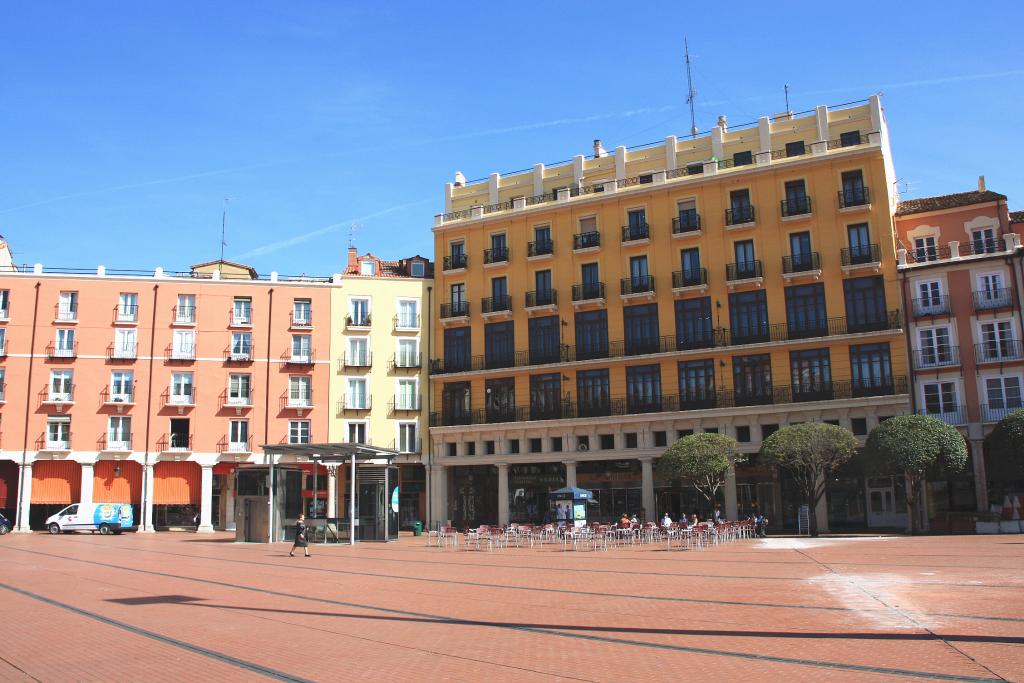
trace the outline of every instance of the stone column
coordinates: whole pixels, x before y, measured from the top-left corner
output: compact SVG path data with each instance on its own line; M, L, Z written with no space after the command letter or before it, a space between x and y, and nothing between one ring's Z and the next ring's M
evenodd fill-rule
M29 462L19 467L19 490L21 493L21 508L19 511L17 523L18 523L17 532L30 532L29 519L32 494L32 463Z
M327 509L326 516L329 518L337 518L337 466L332 464L326 464L328 481L327 484Z
M973 438L969 443L971 451L975 491L977 502L977 510L980 512L987 512L989 508L986 467L984 458L983 445L983 440L979 439L975 440Z
M428 469L428 484L430 492L430 510L428 510L428 521L433 527L446 525L449 518L448 509L448 468L440 465L431 465Z
M726 519L735 521L739 518L735 462L730 459L730 463L728 469L726 470L723 491L725 506L724 514Z
M225 509L223 528L226 531L236 531L235 510L236 494L235 485L236 471L233 471L226 476L226 486L221 490L224 497L224 511Z
M642 469L642 503L644 510L645 521L657 521L657 514L655 502L653 471L653 458L649 457L640 458Z
M507 526L509 523L510 514L509 505L509 486L508 481L509 465L506 463L497 464L498 470L498 526Z
M81 463L80 499L79 503L84 505L93 503L94 475L94 462Z
M577 461L565 461L564 463L566 470L566 487L577 487Z
M142 513L142 517L139 532L154 532L153 514L154 474L154 464L150 463L143 465L143 484L144 490L143 494L144 502Z
M201 501L200 522L197 531L203 533L209 533L214 531L212 524L212 505L213 483L213 465L201 464Z

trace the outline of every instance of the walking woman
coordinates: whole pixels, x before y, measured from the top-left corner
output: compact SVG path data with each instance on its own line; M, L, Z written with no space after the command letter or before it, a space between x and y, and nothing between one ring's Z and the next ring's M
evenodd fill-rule
M303 548L306 557L310 557L307 540L305 519L304 514L300 514L297 520L295 527L294 545L289 554L289 556L294 557L294 550L297 548Z

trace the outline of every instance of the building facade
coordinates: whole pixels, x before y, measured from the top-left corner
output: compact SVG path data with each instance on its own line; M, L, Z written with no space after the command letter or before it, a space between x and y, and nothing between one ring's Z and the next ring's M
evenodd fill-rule
M968 443L972 468L961 476L928 482L929 516L934 526L943 525L959 511L989 511L991 503L1002 504L1003 491L998 483L992 498L984 453L984 439L997 421L1022 406L1021 388L1024 381L1024 359L1021 296L1022 259L1021 236L1024 224L1011 222L1005 196L985 189L982 178L977 191L902 201L895 218L898 243L897 255L913 381L912 408L919 413L932 415L960 429Z
M462 524L540 521L551 489L573 484L596 491L595 517L614 520L625 511L653 519L707 508L681 483L655 479L653 463L667 445L689 432L716 431L734 436L751 458L728 475L724 499L727 516L762 508L777 522L793 520L797 509L786 477L756 461L761 440L783 425L806 421L835 421L863 438L882 418L908 412L907 360L893 230L894 180L886 126L878 98L853 105L761 118L756 125L730 129L723 120L707 135L607 153L596 140L594 156L577 156L572 162L467 184L460 175L445 189L446 213L435 218L436 294L431 382L432 518ZM889 525L901 523L890 508L869 509L877 489L894 498L900 482L865 479L853 473L830 488L828 516L836 523Z

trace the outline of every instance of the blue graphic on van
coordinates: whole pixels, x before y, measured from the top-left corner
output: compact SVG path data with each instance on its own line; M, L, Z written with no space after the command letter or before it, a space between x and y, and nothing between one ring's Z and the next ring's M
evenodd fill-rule
M97 526L101 524L108 524L112 526L119 526L122 528L131 528L133 525L133 512L131 504L98 504L94 507L93 516L93 521Z

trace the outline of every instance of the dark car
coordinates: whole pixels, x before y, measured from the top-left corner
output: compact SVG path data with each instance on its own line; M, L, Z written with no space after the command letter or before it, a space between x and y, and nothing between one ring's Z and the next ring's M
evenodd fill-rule
M1 512L0 515L0 535L8 534L12 529L13 525Z

